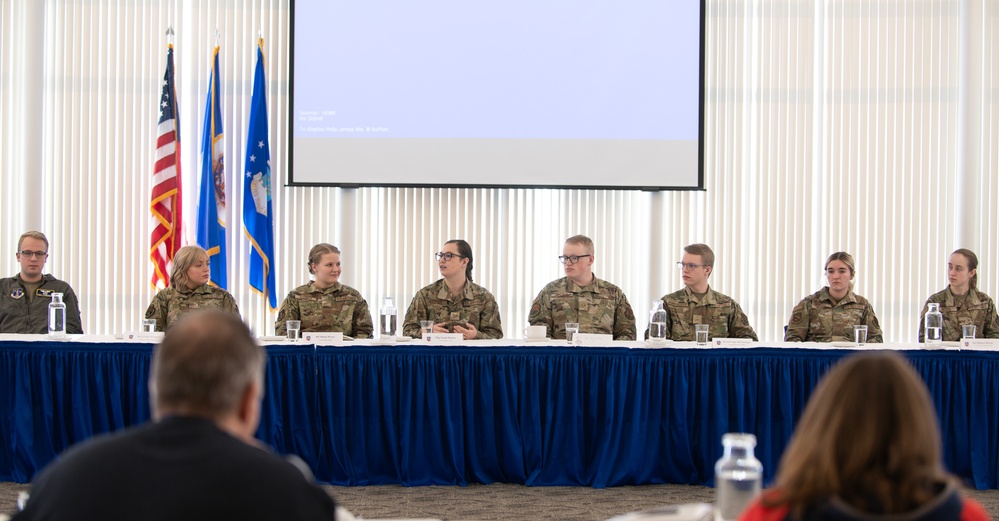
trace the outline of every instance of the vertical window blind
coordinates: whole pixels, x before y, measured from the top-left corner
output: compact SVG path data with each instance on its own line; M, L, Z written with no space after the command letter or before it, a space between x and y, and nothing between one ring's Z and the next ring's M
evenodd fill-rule
M557 258L566 237L582 232L596 241L595 274L625 289L643 329L651 301L683 286L676 264L686 243L707 242L717 253L710 285L740 302L763 341L779 341L793 305L824 285L823 264L830 252L845 250L857 258L856 291L872 301L888 341L915 342L918 315L926 297L946 286L946 257L959 246L978 252L980 289L999 298L999 188L998 15L994 3L931 0L887 2L803 1L708 1L706 14L704 191L658 193L598 190L284 187L288 154L289 6L287 0L147 0L3 0L0 6L0 239L2 275L19 271L13 254L19 234L37 227L53 241L47 271L71 283L80 296L85 332L106 335L134 329L154 292L149 286L149 203L159 91L165 63L167 26L174 27L187 242L195 239L200 140L216 28L219 32L228 204L229 288L256 334L271 334L275 316L248 286L248 247L242 228L242 170L257 36L264 38L274 194L276 283L279 297L308 280L306 256L313 243L330 242L342 248L343 282L360 290L376 314L382 297L393 296L401 315L417 290L439 278L432 254L451 238L465 238L474 247L474 279L497 296L507 338L521 337L532 298L548 282L563 275Z

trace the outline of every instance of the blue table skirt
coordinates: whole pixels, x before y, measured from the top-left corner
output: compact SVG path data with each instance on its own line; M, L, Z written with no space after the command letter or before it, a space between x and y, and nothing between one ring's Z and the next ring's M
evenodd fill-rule
M259 437L280 452L298 454L310 464L320 481L341 485L509 483L604 486L659 483L711 484L723 432L754 432L758 439L757 455L770 479L810 393L826 370L849 351L781 348L741 349L644 349L529 346L356 346L345 347L269 346L267 377ZM146 421L149 416L147 383L152 345L127 344L34 343L0 342L0 480L25 482L66 447L79 440ZM977 488L996 488L999 447L999 352L907 351L907 355L929 386L940 416L945 461L950 470Z

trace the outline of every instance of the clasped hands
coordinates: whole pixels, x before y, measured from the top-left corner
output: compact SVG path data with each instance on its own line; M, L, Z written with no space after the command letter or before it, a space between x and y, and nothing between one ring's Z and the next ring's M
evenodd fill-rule
M462 334L464 340L473 340L477 335L477 329L470 323L466 322L465 327L458 325L454 325L454 332ZM432 333L449 333L446 323L434 323Z

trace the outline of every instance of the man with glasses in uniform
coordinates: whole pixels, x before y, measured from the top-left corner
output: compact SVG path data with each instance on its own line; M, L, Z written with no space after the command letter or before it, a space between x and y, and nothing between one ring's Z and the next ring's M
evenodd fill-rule
M66 307L66 332L70 334L83 334L81 318L77 296L69 284L49 274L41 274L48 256L49 242L43 233L36 231L30 231L21 235L15 255L21 267L20 273L12 277L0 279L0 334L44 334L48 332L48 307L54 293L61 293Z
M579 333L602 334L612 334L615 340L636 340L636 323L633 311L624 292L614 284L596 278L591 269L595 259L593 241L586 236L576 235L566 240L559 260L563 263L566 276L551 282L534 299L528 319L530 325L545 325L549 338L562 339L566 338L565 323L579 323Z
M736 301L725 295L711 289L708 284L708 278L713 271L714 253L706 244L693 244L685 247L682 260L676 264L681 271L685 288L662 297L667 316L666 327L670 338L675 341L695 341L695 324L708 324L709 338L747 338L757 341L758 337L749 323L746 315Z

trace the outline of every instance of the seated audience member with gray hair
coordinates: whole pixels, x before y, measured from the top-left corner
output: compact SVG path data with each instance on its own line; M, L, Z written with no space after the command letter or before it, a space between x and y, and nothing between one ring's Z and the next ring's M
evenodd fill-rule
M238 316L216 310L190 313L169 329L154 352L149 383L153 422L90 440L71 448L37 477L24 511L15 516L15 520L215 520L332 520L335 508L333 500L296 466L270 452L253 438L259 422L263 386L265 355Z

